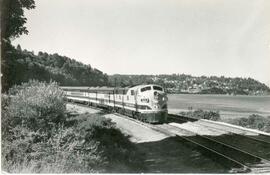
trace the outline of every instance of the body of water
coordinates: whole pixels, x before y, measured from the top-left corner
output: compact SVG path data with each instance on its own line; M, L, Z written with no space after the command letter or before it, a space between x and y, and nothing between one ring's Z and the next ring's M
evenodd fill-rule
M168 94L168 106L169 112L176 113L183 111L187 111L190 106L192 109L215 110L220 111L221 117L223 119L235 118L240 117L247 117L252 114L258 114L264 116L270 116L270 96L245 96L239 95L235 96L223 95L209 95L187 94Z

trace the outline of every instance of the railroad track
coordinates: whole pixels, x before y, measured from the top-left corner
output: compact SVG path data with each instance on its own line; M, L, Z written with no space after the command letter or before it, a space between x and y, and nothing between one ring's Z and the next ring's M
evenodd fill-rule
M214 131L218 132L222 131L227 133L217 137L213 137L213 139L215 139L226 144L233 146L250 153L263 158L270 161L270 135L266 135L259 133L253 133L249 130L247 134L247 131L239 128L237 128L238 132L236 132L228 131L228 129L234 130L236 128L229 128L228 126L217 123L212 123L211 121L201 120L196 119L192 118L191 120L197 125L208 127ZM180 120L179 124L184 122L182 121L191 121L185 117L169 114L169 120L174 122L178 122ZM239 132L240 129L243 132ZM198 122L198 124L195 123ZM196 133L199 134L201 133Z
M141 125L145 126L162 133L169 136L174 137L182 144L186 144L188 148L189 147L197 150L208 157L210 157L224 166L225 166L232 169L232 172L237 173L244 173L251 172L251 169L240 161L236 160L232 158L227 154L222 153L222 149L224 149L224 146L223 148L219 147L215 144L213 148L213 144L205 141L204 139L197 135L192 132L166 124L155 125L142 122L124 115L117 113L115 113L115 115L131 120ZM253 159L254 157L246 155L245 159ZM234 154L237 152L239 151L235 151Z
M243 135L239 133L227 132L227 134L223 134L219 136L203 135L197 132L189 131L195 135L192 137L188 137L182 136L182 138L206 147L207 149L215 151L243 165L249 169L254 172L270 172L270 146L269 142L270 136L266 135L259 134L259 139L254 136ZM196 119L169 114L169 121L179 123L183 123L188 121L195 123L200 120ZM220 127L216 126L215 127L207 125L207 121L202 122L198 122L200 126L208 127L213 130L216 130L216 132L220 132L220 129L224 131L220 125ZM179 129L186 130L181 128Z
M187 122L195 122L199 119L189 118L187 117L169 114L168 118L169 122L164 124L159 125L155 125L142 122L119 113L115 113L115 115L126 118L133 121L167 135L173 136L179 140L182 144L186 144L191 147L198 150L202 153L213 159L223 165L231 168L232 172L243 173L251 172L256 173L261 173L270 172L270 148L268 140L269 138L266 136L261 135L259 139L254 137L247 137L240 134L229 132L225 135L218 136L204 135L200 135L200 134L171 124L170 122L178 123L179 124ZM200 124L213 130L217 130L221 131L219 127L213 127L209 126L202 122ZM80 106L89 107L88 105L79 104ZM253 145L248 147L245 145Z
M264 143L265 144L270 144L270 134L260 132L256 132L251 130L243 129L242 128L227 124L218 122L215 122L208 120L203 119L201 120L194 118L182 116L174 114L169 114L169 121L175 121L181 123L188 122L186 121L194 122L199 121L199 124L204 126L213 128L213 129L225 131L231 134L237 134L243 137L247 137L253 140ZM229 130L233 130L234 131L229 131ZM224 129L225 128L227 129Z
M220 130L227 131L230 129L234 131L229 131L230 134L236 134L242 137L245 137L250 139L251 140L255 140L256 142L260 142L264 144L266 144L270 146L270 134L266 135L266 133L262 133L253 131L248 131L243 129L239 127L232 128L234 127L232 126L227 126L225 123L225 125L218 122L214 122L207 120L200 120L200 125L209 126L212 128ZM219 127L220 126L222 127Z
M141 125L148 127L152 129L170 136L173 136L178 139L181 144L186 144L191 147L198 150L202 153L214 159L219 162L224 166L231 168L233 173L243 173L252 172L261 173L270 172L270 161L258 156L251 154L239 149L227 144L218 141L204 136L199 135L193 132L168 124L155 125L142 122L119 113L115 113L115 115L134 121Z

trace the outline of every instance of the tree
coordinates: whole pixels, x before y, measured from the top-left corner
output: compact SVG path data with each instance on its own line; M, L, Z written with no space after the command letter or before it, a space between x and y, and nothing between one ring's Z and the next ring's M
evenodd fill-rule
M35 8L35 4L34 0L2 0L1 7L2 14L1 17L1 21L2 31L1 29L3 39L7 40L18 37L19 36L23 34L28 34L28 29L24 26L27 20L24 16L24 9L25 9L29 10Z
M15 49L11 44L11 39L18 37L23 34L28 34L28 30L25 26L25 24L27 20L24 15L24 9L30 10L31 9L35 8L35 4L34 0L1 0L1 70L3 75L2 75L1 79L2 87L2 91L7 91L9 87L9 64L12 64L10 60L14 55Z
M22 50L20 45L18 44L16 48L17 50L21 52Z

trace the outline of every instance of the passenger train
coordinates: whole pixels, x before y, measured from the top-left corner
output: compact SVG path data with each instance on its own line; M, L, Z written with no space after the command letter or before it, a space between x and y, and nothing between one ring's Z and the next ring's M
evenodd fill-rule
M161 86L153 84L148 85L138 85L130 87L123 88L101 87L60 87L64 90L67 100L76 102L85 103L89 105L109 109L129 116L136 119L149 123L163 123L166 121L168 112L167 107L167 103L168 99L166 94L164 90Z

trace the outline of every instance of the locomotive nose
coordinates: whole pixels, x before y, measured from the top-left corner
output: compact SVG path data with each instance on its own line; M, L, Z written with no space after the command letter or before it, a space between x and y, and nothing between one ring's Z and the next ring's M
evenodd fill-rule
M153 104L154 109L159 109L164 108L165 104L166 104L167 100L166 94L163 92L154 91L153 93L154 97L152 101L152 106Z
M162 92L154 91L154 96L161 96L165 93Z
M154 91L154 98L155 100L159 100L160 94L156 91Z
M167 99L165 93L161 93L156 91L154 91L154 99L158 101L166 101Z

